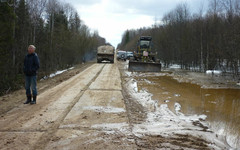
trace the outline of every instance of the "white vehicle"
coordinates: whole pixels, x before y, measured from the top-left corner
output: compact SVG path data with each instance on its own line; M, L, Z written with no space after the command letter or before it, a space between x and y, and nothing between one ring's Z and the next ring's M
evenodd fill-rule
M127 57L127 52L125 51L118 51L117 54L117 60L122 60L126 61Z

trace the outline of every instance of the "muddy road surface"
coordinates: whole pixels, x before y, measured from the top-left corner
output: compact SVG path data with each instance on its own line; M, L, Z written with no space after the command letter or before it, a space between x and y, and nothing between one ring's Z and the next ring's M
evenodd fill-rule
M152 94L140 89L138 78L129 74L126 69L126 64L121 62L117 64L93 64L80 71L69 79L62 81L58 84L41 92L38 97L37 105L25 105L21 104L2 113L0 117L0 149L22 150L35 149L100 149L124 149L128 150L141 149L227 149L231 148L223 137L216 134L207 124L205 115L192 115L186 116L180 111L181 105L178 103L174 103L174 111L170 109L167 104L160 104L156 101L152 100ZM22 95L24 95L24 90L21 91Z
M42 93L38 96L37 105L20 105L11 110L6 113L1 115L0 122L0 149L83 149L101 149L105 148L112 149L116 148L123 149L134 149L129 141L127 135L121 133L118 129L128 130L128 120L126 115L126 111L121 90L122 90L121 85L120 73L116 65L104 64L93 64L82 72L54 87Z

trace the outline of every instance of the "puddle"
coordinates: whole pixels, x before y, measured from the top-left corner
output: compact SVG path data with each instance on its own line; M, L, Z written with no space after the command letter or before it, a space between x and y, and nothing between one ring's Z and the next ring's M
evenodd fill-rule
M219 135L224 135L229 143L234 145L239 142L240 138L240 89L203 89L199 86L194 84L186 83L180 83L170 77L164 76L154 77L143 77L135 78L138 82L137 86L139 91L143 89L147 90L149 93L153 94L152 99L158 100L159 105L163 104L167 104L169 108L172 112L176 112L176 107L177 107L180 112L186 115L199 115L203 114L207 115L207 121L211 128L215 132ZM180 104L180 108L176 106L176 102Z

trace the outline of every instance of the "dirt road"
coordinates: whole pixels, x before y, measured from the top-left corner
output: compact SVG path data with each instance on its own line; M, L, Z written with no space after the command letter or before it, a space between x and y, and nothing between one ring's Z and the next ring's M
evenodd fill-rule
M115 130L110 130L108 135L105 131L109 125L112 129L117 128L124 128L128 129L128 126L125 107L121 90L121 85L120 74L117 67L115 65L105 64L94 64L79 74L44 92L38 96L38 105L21 105L4 114L0 119L0 149L61 149L65 148L72 149L96 149L106 147L112 149L115 147L122 148L126 146L128 149L133 149L125 144L123 144L125 140L128 143L127 136L120 133L111 137L111 134Z
M177 132L171 135L163 136L164 130L168 128L167 123L174 122L174 114L168 121L159 119L167 124L159 124L158 132L155 133L157 126L150 126L151 122L148 118L151 112L156 111L156 107L150 101L143 104L137 100L136 96L131 95L131 89L127 89L132 86L127 83L131 78L124 76L119 72L123 72L125 66L114 64L94 64L69 79L41 93L38 97L37 105L20 105L5 113L0 116L0 149L35 149L113 149L164 149L168 148L173 149L197 149L228 148L220 144L219 147L217 139L214 143L203 139L198 135L191 135L191 132L200 132L204 127L198 127L202 125L196 121L194 126L190 121L191 125L185 124L180 121L176 123L183 124L184 128L178 126L177 130L189 130L188 134ZM144 132L148 128L155 132ZM162 109L162 116L166 109Z

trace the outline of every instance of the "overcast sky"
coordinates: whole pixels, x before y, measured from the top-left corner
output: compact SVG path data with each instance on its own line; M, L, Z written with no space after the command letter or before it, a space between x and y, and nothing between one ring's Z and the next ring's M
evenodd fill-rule
M191 11L198 12L202 6L205 8L207 7L207 0L63 0L73 5L74 7L79 13L81 20L83 20L86 25L90 27L92 31L94 30L98 30L99 34L103 37L114 46L121 42L121 38L124 31L128 29L136 29L142 27L148 27L154 25L156 18L161 21L162 16L170 11L175 8L178 3L184 2L188 3L189 7Z

